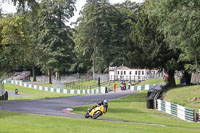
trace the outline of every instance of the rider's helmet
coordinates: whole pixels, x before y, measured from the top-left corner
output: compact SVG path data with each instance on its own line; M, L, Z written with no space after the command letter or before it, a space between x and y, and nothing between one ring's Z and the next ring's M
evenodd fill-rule
M104 104L108 104L108 100L106 99L102 102L104 102Z

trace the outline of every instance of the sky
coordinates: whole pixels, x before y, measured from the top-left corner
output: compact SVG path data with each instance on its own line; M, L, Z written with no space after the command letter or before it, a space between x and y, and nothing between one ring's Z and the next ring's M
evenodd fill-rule
M79 12L84 5L85 5L86 1L87 0L77 0L76 6L77 10L74 15L70 20L69 25L71 22L75 22L78 17L79 17ZM13 3L4 3L3 5L2 3L2 8L4 13L15 13L16 11L16 9L13 5ZM125 1L126 0L109 0L109 2L113 4L117 3L121 3ZM145 0L131 0L131 1L139 3L143 2Z

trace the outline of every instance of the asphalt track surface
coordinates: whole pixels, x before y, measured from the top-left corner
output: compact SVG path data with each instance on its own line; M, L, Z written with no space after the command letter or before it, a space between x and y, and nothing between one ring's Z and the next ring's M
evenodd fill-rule
M106 99L111 100L127 96L131 94L137 93L136 91L134 92L127 91L125 92L115 92L104 94L91 95L77 96L68 97L60 98L44 99L40 100L36 100L16 101L12 101L0 102L0 110L15 112L26 113L37 114L48 115L59 116L74 117L83 118L84 116L79 115L75 115L66 111L67 108L71 108L79 106L94 104L101 100Z

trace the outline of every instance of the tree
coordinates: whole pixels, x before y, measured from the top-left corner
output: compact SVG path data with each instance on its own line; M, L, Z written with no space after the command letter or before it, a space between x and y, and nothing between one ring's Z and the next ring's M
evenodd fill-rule
M93 68L92 67L93 73L93 79L96 72L96 61L98 49L96 48L100 46L101 40L99 39L100 37L101 32L100 31L100 25L101 21L100 16L101 18L105 10L105 5L109 5L107 1L93 0L88 0L86 5L85 5L83 10L81 12L81 16L78 20L78 24L79 24L76 28L77 32L75 34L75 41L76 45L75 50L77 52L79 60L81 58L85 60L81 60L80 67L84 67L84 65L86 62L90 62ZM92 60L92 64L90 61L90 60ZM85 59L83 58L86 57Z
M121 42L122 44L121 49L124 49L122 50L117 50L119 51L123 51L118 53L124 58L122 60L118 60L123 64L130 67L138 67L137 63L139 58L139 53L138 42L133 39L132 37L136 36L131 34L134 32L135 32L138 18L139 5L134 2L128 0L120 4L117 4L115 5L118 10L119 10L121 15L120 16L121 21L120 27L119 27L121 31L119 41L121 38L122 42Z
M72 60L73 43L72 38L72 29L64 24L69 20L69 18L73 16L75 0L57 0L53 1L47 0L43 0L41 4L41 9L39 13L38 20L36 23L38 30L38 34L36 34L37 42L37 48L41 53L40 59L40 64L43 70L48 70L49 79L49 83L51 83L51 77L52 71L55 71L59 73L61 71L66 69L70 67L70 64Z
M139 15L137 22L136 29L132 32L133 38L132 36L133 42L138 42L138 48L140 51L139 56L141 56L137 58L141 59L136 63L140 63L140 68L150 68L150 69L154 68L158 68L163 69L167 72L169 76L168 80L168 84L170 87L174 87L176 85L175 82L174 76L175 70L181 70L183 67L183 63L178 60L180 55L181 51L176 49L170 49L169 44L165 41L165 37L163 33L158 30L160 25L160 20L158 17L149 15L150 10L149 7L150 5L147 0L140 8Z
M37 8L38 4L38 2L36 2L40 0L4 0L2 1L5 2L11 2L9 1L13 2L14 6L17 6L18 11L23 11L24 12L30 10L35 10Z
M28 53L27 51L29 47L28 45L30 41L30 30L29 23L27 20L25 15L21 15L23 16L8 16L4 18L2 18L0 22L1 42L2 53L1 54L2 56L0 60L1 60L1 70L5 72L13 70L20 66L22 66L26 64L26 57Z
M200 56L200 42L199 38L200 34L200 18L199 13L200 15L200 4L198 0L190 1L183 0L178 2L174 0L170 1L164 1L164 0L157 3L161 6L161 12L157 15L161 16L165 15L166 19L163 19L160 28L161 31L163 31L166 37L166 41L169 43L171 48L177 48L182 50L183 52L180 57L180 60L189 61L190 63L185 65L186 69L188 69L192 71L198 71L199 67L198 67ZM159 7L155 6L157 8L153 10L155 10Z
M185 62L184 63L185 69L185 73L189 73L199 70L199 66L200 52L199 53L200 47L200 43L199 39L200 33L200 20L199 22L200 16L199 18L200 10L200 4L198 0L189 1L185 0L170 0L172 1L162 0L158 1L152 0L148 0L151 5L149 15L154 16L156 16L159 20L160 18L160 23L158 27L158 31L162 32L165 36L165 41L170 45L168 46L172 49L178 49L182 51L179 57L179 61ZM190 78L185 77L189 80ZM189 76L188 74L184 74L184 75L188 75Z
M97 72L101 73L108 72L109 66L117 65L121 65L126 58L126 44L128 31L128 19L132 17L128 18L126 23L122 24L127 14L123 12L123 9L120 9L122 5L111 5L106 1L102 1L90 1L86 4L81 12L81 16L79 18L77 23L75 35L75 43L76 45L75 50L77 54L78 59L80 62L79 67L82 68L87 67L85 66L90 65L88 69L92 68L93 74Z

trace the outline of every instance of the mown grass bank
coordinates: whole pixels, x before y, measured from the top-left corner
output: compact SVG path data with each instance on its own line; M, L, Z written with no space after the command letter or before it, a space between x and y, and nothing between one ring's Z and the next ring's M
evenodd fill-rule
M17 87L19 94L25 94L30 96L22 97L15 97L9 96L8 99L11 100L26 100L41 99L51 98L62 97L73 96L77 96L75 95L71 95L59 93L52 92L48 92L35 89L24 87L18 85L12 84L4 84L4 86L5 90L10 91L14 93L14 92Z
M198 100L195 101L191 100L195 97L198 97L199 99L200 95L200 86L198 85L191 85L193 86L178 87L168 90L166 94L164 96L164 100L171 102L176 103L189 108L198 110L199 108L200 110L200 101Z

